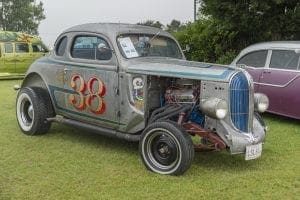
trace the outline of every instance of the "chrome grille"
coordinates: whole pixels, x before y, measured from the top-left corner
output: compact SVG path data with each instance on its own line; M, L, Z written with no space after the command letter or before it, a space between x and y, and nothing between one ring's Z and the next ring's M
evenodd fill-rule
M231 82L230 89L230 105L231 117L232 121L236 128L244 132L249 132L248 128L249 114L249 85L247 77L241 72L234 76Z

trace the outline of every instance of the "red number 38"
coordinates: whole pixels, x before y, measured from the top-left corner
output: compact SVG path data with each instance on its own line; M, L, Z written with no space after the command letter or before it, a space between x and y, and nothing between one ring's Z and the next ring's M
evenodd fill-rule
M69 99L71 103L77 110L82 111L87 109L87 108L93 113L97 115L103 114L105 112L106 106L105 102L103 98L104 98L106 92L106 88L104 84L99 78L93 77L89 79L87 83L84 80L80 75L74 75L71 80L71 85L72 89L77 93L75 94L71 94L69 95Z

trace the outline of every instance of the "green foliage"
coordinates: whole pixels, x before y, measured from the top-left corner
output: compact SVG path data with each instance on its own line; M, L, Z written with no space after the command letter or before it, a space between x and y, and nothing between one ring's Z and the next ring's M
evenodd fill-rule
M216 20L220 24L226 24L229 30L233 30L237 31L236 38L242 41L234 43L235 47L240 48L258 41L271 40L300 40L300 4L298 0L271 0L267 1L255 0L234 1L230 0L203 0L203 5L200 9L201 13L206 16L210 16Z
M299 199L300 187L299 171L300 161L300 126L299 121L268 115L264 117L269 128L261 159L245 161L242 154L232 156L227 152L208 152L196 153L194 161L191 167L183 176L177 177L159 175L148 171L143 165L138 152L138 145L117 140L107 138L78 129L57 124L53 124L49 134L32 137L22 134L17 124L15 116L15 106L16 92L11 88L20 81L0 81L0 200L21 200L86 199L90 200L97 199L179 199L241 199L246 200L259 199Z
M166 31L171 32L169 33L177 32L182 30L186 27L185 24L184 24L177 20L173 19L170 24L167 25L167 27Z
M44 18L45 20L45 16L43 13L44 11L42 2L36 3L36 1L34 0L1 0L0 3L0 30L14 31L18 31L25 32L31 34L38 34L38 27L40 23Z
M182 46L191 45L191 51L186 54L187 58L192 60L223 63L227 64L230 63L240 50L254 43L265 41L280 40L300 40L300 4L298 0L272 0L268 1L252 0L235 1L229 0L203 0L201 4L199 16L203 16L197 22L188 24L186 28L180 32L174 34Z
M183 48L186 45L190 46L190 51L186 53L187 60L193 60L207 62L213 62L230 63L231 61L237 53L237 51L231 48L236 32L227 30L227 27L223 26L212 19L205 19L192 23L188 24L186 28L182 31L173 34L177 39Z

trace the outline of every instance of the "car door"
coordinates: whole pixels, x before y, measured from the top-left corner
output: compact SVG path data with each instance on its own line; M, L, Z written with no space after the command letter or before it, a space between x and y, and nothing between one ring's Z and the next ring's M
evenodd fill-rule
M4 43L4 51L2 55L3 63L2 61L3 65L1 68L1 72L15 73L16 71L15 59L15 55L14 50L13 43Z
M3 55L4 51L3 44L4 43L0 42L0 74L3 69L4 65L4 63Z
M279 114L293 117L300 118L300 97L299 93L300 89L299 54L294 50L272 50L272 53L268 68L264 69L264 70L260 79L260 85L258 91L266 94L269 98L270 103L268 111Z
M74 38L70 50L70 62L65 65L64 72L64 83L65 94L65 110L70 117L77 120L99 125L109 128L118 128L119 124L119 119L118 115L119 109L119 102L117 94L118 84L118 68L116 58L112 51L107 39L101 36L95 35L83 35L74 36Z
M258 86L258 84L263 71L266 64L268 54L268 50L258 50L256 51L250 52L241 57L236 63L236 65L240 66L246 69L248 73L252 76L254 83L254 88L257 92L259 84Z
M31 55L30 57L29 44L27 43L15 43L15 58L16 72L19 73L25 73L32 62L33 61Z

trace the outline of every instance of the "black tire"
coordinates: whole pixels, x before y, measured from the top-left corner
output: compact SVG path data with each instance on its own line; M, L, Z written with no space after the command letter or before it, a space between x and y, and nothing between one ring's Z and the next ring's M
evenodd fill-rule
M20 128L24 134L29 135L38 135L47 133L50 129L51 123L46 121L47 118L55 116L49 95L47 91L41 88L35 87L25 87L20 90L17 97L16 104L16 117Z
M175 123L167 121L161 122L155 122L151 124L143 131L139 145L139 149L143 163L150 170L157 173L161 174L176 175L180 175L187 171L191 165L194 157L194 147L191 138L180 126Z

